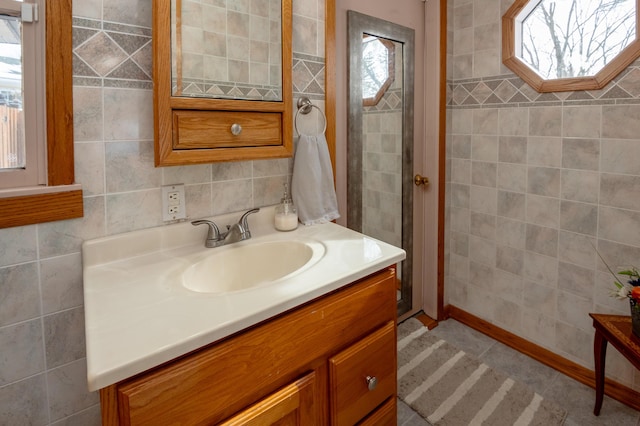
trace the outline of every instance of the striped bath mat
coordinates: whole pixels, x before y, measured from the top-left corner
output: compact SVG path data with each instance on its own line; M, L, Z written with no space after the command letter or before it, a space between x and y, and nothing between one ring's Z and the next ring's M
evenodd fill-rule
M555 404L546 400L525 385L506 376L428 332L421 322L412 318L398 326L398 396L409 405L432 425L460 426L465 425L489 425L493 426L512 425L538 425L545 426L562 425L567 413Z

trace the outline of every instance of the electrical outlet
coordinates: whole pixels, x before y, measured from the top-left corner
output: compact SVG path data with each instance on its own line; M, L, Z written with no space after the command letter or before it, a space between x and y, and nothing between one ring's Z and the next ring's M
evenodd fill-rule
M168 192L168 201L170 205L178 205L180 202L180 193L177 191L171 191L173 192Z
M171 185L162 186L162 209L163 221L173 221L186 218L186 205L184 184L175 184Z

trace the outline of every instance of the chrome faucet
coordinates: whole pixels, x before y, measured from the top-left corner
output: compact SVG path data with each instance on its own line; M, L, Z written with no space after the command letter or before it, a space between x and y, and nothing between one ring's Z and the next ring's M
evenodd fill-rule
M224 241L221 237L220 231L216 224L212 221L206 220L197 220L190 223L195 226L205 224L209 226L208 233L205 242L205 247L209 248L213 248L218 247L224 245Z
M205 242L205 247L209 248L213 248L249 239L251 238L251 234L247 218L251 214L259 212L260 208L254 208L244 213L240 218L238 222L230 226L227 226L227 232L221 233L217 225L213 221L205 220L198 220L190 222L195 226L203 224L210 226L208 232Z

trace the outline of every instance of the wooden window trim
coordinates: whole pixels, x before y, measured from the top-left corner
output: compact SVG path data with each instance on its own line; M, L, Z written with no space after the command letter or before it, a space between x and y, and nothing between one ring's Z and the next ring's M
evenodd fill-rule
M26 225L51 221L83 217L82 191L74 182L73 98L72 81L72 9L71 0L46 1L46 20L46 110L47 132L47 188L39 194L0 198L0 228Z
M516 55L515 37L517 24L516 19L521 11L530 2L535 0L515 0L502 17L502 56L504 65L537 91L541 93L584 90L598 90L603 88L637 59L640 55L640 0L636 0L636 38L603 68L593 76L553 79L544 79L520 59Z

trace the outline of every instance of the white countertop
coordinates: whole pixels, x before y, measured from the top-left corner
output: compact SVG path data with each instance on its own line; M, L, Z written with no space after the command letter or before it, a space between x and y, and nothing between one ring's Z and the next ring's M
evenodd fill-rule
M98 390L208 344L316 298L405 259L403 250L332 223L310 226L300 225L296 231L280 232L273 229L273 206L248 217L253 239L218 248L204 248L207 226L194 227L189 222L138 231L87 241L83 245L83 263L86 342L89 391ZM186 266L214 251L245 244L286 239L300 240L323 244L325 251L324 256L311 266L290 277L251 289L222 294L197 293L183 287L180 274ZM242 212L213 218L221 229L237 220Z

